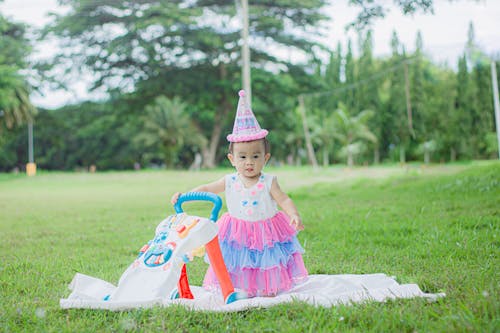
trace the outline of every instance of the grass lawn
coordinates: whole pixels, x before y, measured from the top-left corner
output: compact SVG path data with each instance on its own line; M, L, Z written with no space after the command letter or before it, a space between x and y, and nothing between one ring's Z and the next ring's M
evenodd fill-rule
M236 313L214 313L190 312L181 307L159 308L121 312L59 309L59 299L70 295L67 286L77 271L115 283L145 242L152 238L156 225L173 210L169 203L171 194L220 177L230 170L193 172L175 171L107 172L93 174L81 173L40 173L35 177L0 174L0 331L50 332L143 331L203 332L207 331L306 332L354 331L399 332L489 332L500 331L500 162L475 162L445 166L419 167L387 166L347 170L337 166L315 172L307 168L267 169L277 175L283 189L288 192L301 212L306 229L298 236L306 251L304 259L310 274L383 273L394 276L402 283L416 283L426 292L445 292L447 296L434 303L419 298L327 308L318 308L302 303L293 303L265 309L254 309ZM207 266L200 258L188 266L191 284L200 285ZM211 210L208 204L190 204L185 207L189 213L205 216Z

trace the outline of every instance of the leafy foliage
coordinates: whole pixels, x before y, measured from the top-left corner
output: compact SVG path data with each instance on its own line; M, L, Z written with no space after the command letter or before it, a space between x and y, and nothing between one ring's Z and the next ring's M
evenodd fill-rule
M93 165L100 169L119 169L143 166L188 167L198 153L202 155L205 168L224 164L226 152L225 136L231 129L240 83L239 9L233 1L94 1L64 0L70 11L45 28L45 36L56 35L66 47L54 60L54 64L65 64L69 72L91 72L96 78L93 86L108 88L109 99L99 102L84 102L54 110L44 110L35 118L35 154L37 163L44 169L85 169ZM488 58L475 41L472 24L464 54L458 61L458 73L434 63L423 53L423 39L417 34L416 52L408 53L395 31L391 43L392 55L374 59L372 38L369 30L360 31L358 50L350 42L344 51L339 44L326 63L322 63L316 51L326 47L309 40L310 33L319 27L324 18L320 13L325 2L320 0L302 2L287 0L276 2L250 1L250 44L252 52L252 108L262 126L269 130L274 164L300 164L305 162L303 121L296 114L298 95L305 96L306 109L314 150L322 155L323 165L345 161L345 156L356 153L356 164L418 160L439 161L495 157L496 143L493 139L494 123ZM24 27L1 19L0 30L5 37L0 40L0 171L22 168L26 160L26 128L2 130L26 122L34 111L28 99L28 89L21 74L30 65L25 62L29 46L24 36ZM374 114L364 125L376 140L346 141L340 129L336 128L334 110L343 108L347 118L356 118L366 109ZM425 8L415 1L406 1L409 12ZM433 142L433 150L422 150L426 142ZM371 6L373 2L357 1L355 5ZM276 49L288 51L289 57L284 56ZM296 55L305 62L291 61Z
M192 147L200 149L207 144L205 137L200 132L192 122L189 116L186 112L187 104L183 103L177 96L171 100L163 96L160 96L156 98L154 103L146 107L144 117L143 115L144 127L135 139L147 150L152 147L159 146L155 151L162 151L164 161L166 166L171 168L177 164L181 149Z
M168 97L179 96L183 101L195 105L192 116L204 120L203 132L209 143L203 147L204 164L213 168L223 130L229 128L226 118L233 109L232 101L240 86L240 71L238 62L241 57L239 44L240 32L239 14L234 1L213 1L209 0L187 1L146 0L138 2L116 1L110 2L70 0L63 2L71 8L69 13L58 17L45 31L46 35L54 35L62 39L67 50L56 59L56 63L65 63L67 68L78 68L82 71L90 71L97 76L93 86L98 87L103 85L123 91L135 91L148 105L158 96L164 95ZM319 45L302 32L312 30L326 17L319 12L325 0L296 1L290 0L275 2L249 1L249 9L251 60L256 70L272 73L272 66L291 73L298 69L303 72L302 68L293 66L290 61L281 59L267 49L258 46L264 44L269 47L290 49L311 59L311 48ZM255 90L256 102L264 100L268 90ZM272 106L262 103L264 109Z
M27 67L26 58L30 51L30 47L25 35L25 27L20 24L16 24L9 21L0 14L0 134L1 136L4 128L9 129L16 125L20 125L31 119L36 110L29 100L29 90L24 78L20 72L23 69Z

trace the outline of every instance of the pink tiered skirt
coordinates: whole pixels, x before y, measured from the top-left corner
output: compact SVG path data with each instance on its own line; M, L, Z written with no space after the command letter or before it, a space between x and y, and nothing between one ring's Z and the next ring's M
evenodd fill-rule
M272 218L254 222L250 222L235 218L226 213L221 217L217 223L219 227L219 240L223 257L234 287L245 291L249 297L258 296L273 296L281 292L289 290L296 284L304 281L308 274L303 262L302 255L304 251L297 239L295 229L290 226L288 216L280 211ZM210 266L204 278L203 286L210 290L219 289L218 280Z

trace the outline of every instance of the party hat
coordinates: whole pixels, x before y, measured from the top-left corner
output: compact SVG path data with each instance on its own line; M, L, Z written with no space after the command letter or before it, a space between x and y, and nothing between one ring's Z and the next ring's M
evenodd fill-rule
M248 105L246 101L246 96L244 90L240 90L238 94L240 96L237 108L237 111L235 119L232 133L227 136L227 140L230 142L241 142L252 141L256 140L261 139L267 136L268 132L267 130L261 128L259 124L252 111Z

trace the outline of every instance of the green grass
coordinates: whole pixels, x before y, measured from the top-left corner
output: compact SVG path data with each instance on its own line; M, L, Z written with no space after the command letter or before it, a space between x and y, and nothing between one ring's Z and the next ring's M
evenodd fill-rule
M497 161L425 168L389 166L348 170L338 167L314 172L307 168L272 169L301 211L306 228L298 237L306 250L304 261L311 274L373 273L380 272L396 276L400 283L416 283L426 292L445 292L447 296L434 303L419 298L318 309L302 302L234 313L212 313L190 312L181 307L159 308L121 312L59 309L59 299L69 295L67 285L77 271L115 283L144 242L150 239L157 223L173 210L168 202L171 194L220 177L229 170L190 172L159 171L87 173L40 173L35 178L0 174L0 331L52 332L137 331L183 331L328 332L335 331L416 332L492 332L500 330L500 261L500 165ZM207 266L199 259L188 266L191 283L200 285ZM188 212L206 216L210 205L194 204L186 207Z

